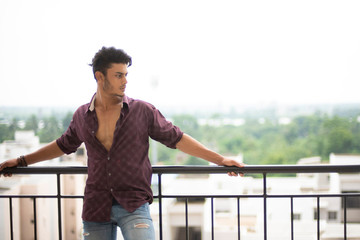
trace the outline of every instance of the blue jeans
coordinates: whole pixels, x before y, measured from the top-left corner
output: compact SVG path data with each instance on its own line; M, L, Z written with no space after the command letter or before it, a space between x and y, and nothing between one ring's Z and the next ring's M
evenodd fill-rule
M123 236L125 240L155 240L155 234L152 220L150 214L149 207L149 203L146 203L140 207L133 212L129 212L122 207L118 204L112 205L111 218L110 222L93 222L83 221L84 232L83 235L85 240L116 240L117 234L117 227L120 227Z

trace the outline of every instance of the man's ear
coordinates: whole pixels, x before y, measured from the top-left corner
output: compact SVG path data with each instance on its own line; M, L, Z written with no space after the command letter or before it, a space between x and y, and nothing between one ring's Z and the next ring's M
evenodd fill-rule
M100 82L104 80L105 77L103 73L99 71L96 71L95 73L95 77L97 81L101 81Z

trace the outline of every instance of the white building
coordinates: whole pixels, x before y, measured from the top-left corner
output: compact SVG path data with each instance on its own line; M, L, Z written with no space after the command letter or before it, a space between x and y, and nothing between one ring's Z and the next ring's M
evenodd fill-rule
M190 195L199 197L188 201L188 219L190 239L195 240L206 240L211 239L212 231L212 218L211 207L213 202L214 210L214 233L215 239L237 239L238 234L238 202L239 207L240 229L241 239L253 240L258 239L263 239L264 225L264 218L263 179L246 176L241 178L229 177L225 174L197 175L179 175L162 174L163 195ZM319 173L307 174L300 173L295 177L267 178L267 193L271 195L303 195L316 194L360 192L360 174ZM56 195L56 175L30 175L20 176L16 175L11 178L0 178L0 195L37 194ZM270 197L266 199L267 213L267 231L268 239L286 240L291 238L291 201L289 197ZM343 199L336 197L320 198L320 231L322 240L343 240L344 218ZM294 235L296 239L303 240L316 239L317 227L317 197L295 197L293 201ZM185 240L185 203L182 197L176 199L166 198L162 199L163 240ZM14 239L33 239L34 222L33 200L28 198L12 198L13 212ZM38 239L52 239L58 235L57 222L57 200L40 198L36 200L37 207L37 227ZM82 228L81 217L82 199L62 199L62 215L63 239L81 239ZM40 147L39 139L31 132L17 132L15 141L6 141L0 145L0 161L11 158L34 151ZM349 197L347 201L347 235L350 240L360 239L360 197ZM86 175L63 175L61 180L62 194L67 195L83 195ZM53 165L62 166L86 165L86 152L84 146L75 154L37 164L49 166ZM10 239L9 204L9 199L0 199L0 239ZM343 165L348 164L360 164L360 155L341 155L331 154L329 164ZM159 206L157 200L150 206L157 237L159 236ZM322 164L319 157L300 159L298 164ZM200 195L242 195L239 201L235 198L205 198ZM123 238L118 234L118 240Z
M57 188L56 175L13 175L13 178L0 178L0 195L57 195ZM23 240L34 239L34 200L31 198L12 198L13 222L13 232L15 240L19 239ZM54 239L54 236L58 236L58 219L57 214L58 204L56 198L36 198L36 209L37 239L42 240ZM82 199L62 199L62 235L65 240L81 239L82 231L81 211L82 209ZM22 154L32 152L40 148L39 138L31 131L19 131L15 133L15 140L11 141L6 141L0 145L0 162L11 158L15 158ZM83 195L86 175L61 175L61 195ZM86 160L86 154L85 149L83 145L77 153L52 160L35 164L31 166L82 166ZM10 203L8 198L0 198L0 239L10 239Z
M33 131L16 131L15 134L15 140L7 140L0 144L0 161L3 161L8 159L15 158L19 156L19 153L27 153L32 152L38 149L40 145L39 138L39 137L35 135Z
M249 196L260 195L260 197L250 198L241 198L239 202L240 218L240 229L241 237L248 240L263 239L264 227L264 200L261 196L263 192L263 179L250 177L231 178L224 174L213 174L200 176L192 175L183 176L163 175L163 195L251 195ZM267 194L274 195L284 194L288 195L333 194L350 192L360 193L360 173L350 174L328 173L315 173L311 174L297 174L297 177L267 177ZM289 197L270 197L266 199L267 209L267 234L269 239L291 239L291 201ZM320 198L319 206L320 210L320 232L322 240L338 240L343 239L344 229L344 216L343 201L337 197ZM294 235L296 239L316 239L317 233L317 197L295 197L293 201ZM214 198L214 233L215 239L237 239L238 233L238 205L237 198ZM188 201L188 219L190 238L194 240L200 239L205 240L211 239L211 199L198 197L194 202ZM175 240L185 239L185 203L183 198L173 199L163 198L163 231L164 239ZM352 240L360 239L360 197L352 197L347 202L347 237ZM360 164L360 155L339 155L331 154L329 164ZM320 158L301 159L298 164L321 164ZM152 207L154 219L158 219L156 215L158 206L155 202Z

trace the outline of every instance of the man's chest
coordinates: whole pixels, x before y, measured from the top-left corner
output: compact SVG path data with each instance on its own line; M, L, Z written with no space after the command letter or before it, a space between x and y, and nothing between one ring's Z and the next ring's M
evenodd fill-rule
M97 139L102 143L107 150L110 150L111 146L113 142L114 134L116 127L118 119L119 121L120 115L120 108L119 110L105 111L101 111L97 110L96 112L98 123L98 128L96 134Z

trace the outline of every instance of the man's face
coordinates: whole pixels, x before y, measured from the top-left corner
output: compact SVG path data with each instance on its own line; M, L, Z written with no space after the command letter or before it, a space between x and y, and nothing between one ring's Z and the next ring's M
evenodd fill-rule
M115 63L107 70L107 74L104 77L102 88L104 92L105 93L113 96L122 97L125 95L125 90L127 82L127 78L126 78L128 73L127 70L127 65L125 64L119 63Z

